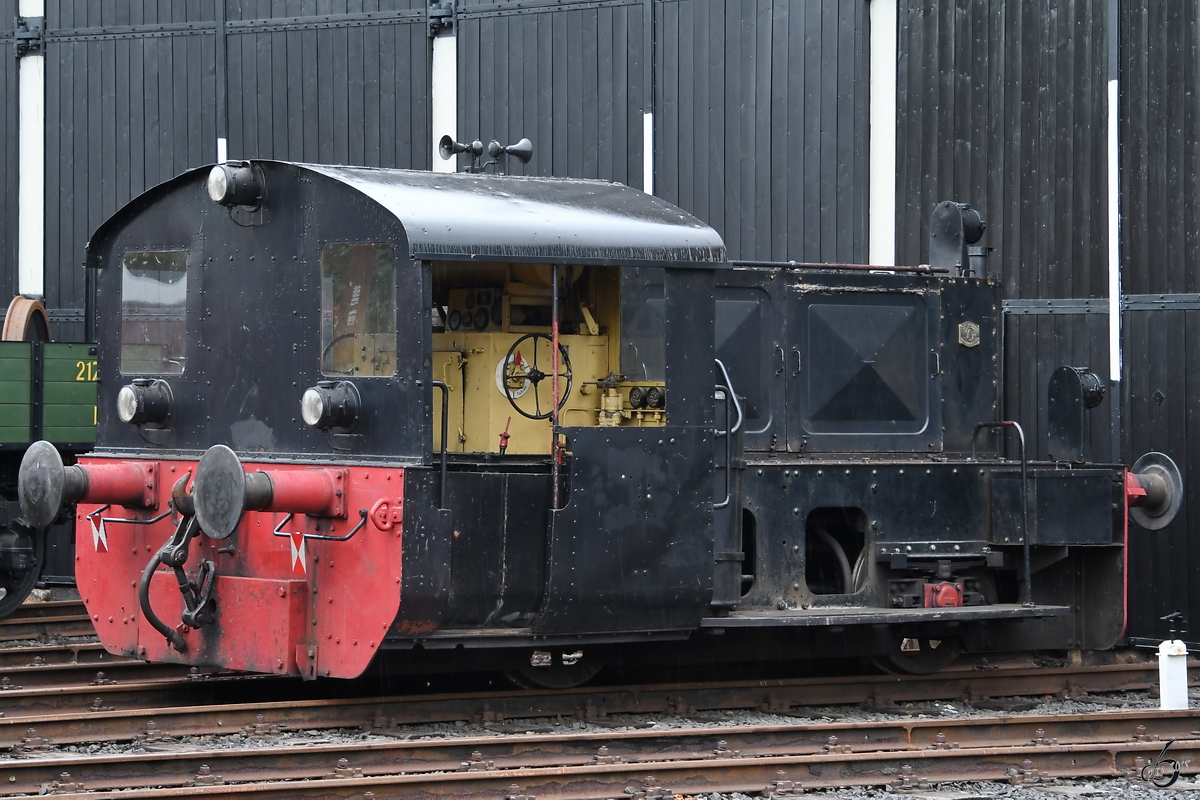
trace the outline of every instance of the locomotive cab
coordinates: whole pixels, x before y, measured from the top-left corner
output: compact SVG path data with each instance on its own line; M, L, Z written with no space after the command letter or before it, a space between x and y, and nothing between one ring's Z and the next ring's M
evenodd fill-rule
M712 583L714 462L712 437L714 268L725 262L724 244L713 230L659 199L613 183L453 175L255 161L194 170L146 193L99 228L88 247L88 266L96 271L100 381L96 452L66 468L52 448L33 448L24 469L22 505L34 520L78 502L78 588L108 649L140 658L314 676L356 676L387 639L426 649L588 632L612 638L694 629L708 607Z

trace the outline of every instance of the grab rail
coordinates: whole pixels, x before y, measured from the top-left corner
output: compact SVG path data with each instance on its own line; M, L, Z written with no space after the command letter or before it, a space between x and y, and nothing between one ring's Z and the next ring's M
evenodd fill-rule
M441 463L441 479L439 508L446 509L447 454L448 420L448 385L440 380L433 380L432 386L441 390L442 394L441 437L441 449L440 453Z
M1024 606L1031 607L1035 605L1032 592L1031 565L1031 545L1029 537L1029 509L1027 492L1028 480L1028 465L1026 453L1026 439L1021 425L1014 421L983 422L976 425L972 431L972 460L977 459L977 437L980 430L991 429L1011 428L1017 432L1019 439L1022 477L1021 490L1021 500L1023 512L1023 537L1024 575L1026 588Z

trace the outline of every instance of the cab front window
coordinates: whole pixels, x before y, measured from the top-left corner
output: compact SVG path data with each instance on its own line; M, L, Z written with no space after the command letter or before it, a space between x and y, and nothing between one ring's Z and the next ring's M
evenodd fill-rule
M187 277L187 255L185 251L142 251L124 253L121 264L122 274L120 370L125 374L177 375L183 373L185 364Z
M392 376L396 370L396 249L388 243L330 243L321 250L321 373L327 376Z

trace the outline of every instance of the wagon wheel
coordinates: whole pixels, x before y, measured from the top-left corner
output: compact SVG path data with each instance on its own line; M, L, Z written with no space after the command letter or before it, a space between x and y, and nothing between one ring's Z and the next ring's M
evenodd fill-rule
M553 383L553 373L544 372L539 365L553 369L549 355L541 351L552 350L552 338L540 333L530 333L519 338L512 344L505 358L502 384L505 397L516 411L523 416L532 419L547 419L553 415L553 401L550 395ZM573 376L567 349L560 343L558 347L560 359L558 376L561 395L558 406L559 411L564 406L572 388ZM524 409L521 405L530 406L529 400L519 405L518 401L531 392L533 396L533 414Z
M523 689L545 689L556 690L573 688L585 684L593 678L602 670L604 665L594 659L583 657L575 659L565 658L563 653L556 651L551 654L551 663L541 666L526 664L502 672L516 686Z
M43 302L18 295L11 301L7 311L3 328L0 338L5 341L46 341L50 340L48 317Z
M24 602L34 588L39 577L44 557L44 538L40 531L27 527L20 523L10 523L7 529L19 539L26 538L32 540L34 559L24 570L0 570L0 591L3 595L0 599L0 619L8 617Z
M938 639L926 637L904 638L896 651L875 660L875 665L883 671L892 674L928 675L938 672L948 666L963 653L965 648L958 638Z

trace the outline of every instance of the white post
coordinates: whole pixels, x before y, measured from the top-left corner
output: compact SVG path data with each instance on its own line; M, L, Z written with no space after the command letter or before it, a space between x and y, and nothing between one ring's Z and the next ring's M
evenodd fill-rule
M869 8L870 35L869 182L869 221L868 260L871 265L895 266L896 214L896 132L897 120L896 103L897 83L898 21L897 0L871 0Z
M1161 642L1158 652L1160 679L1160 709L1165 710L1187 709L1189 705L1187 663L1188 649L1183 641L1177 639Z
M645 112L643 116L643 191L650 195L654 195L654 116L652 112Z
M1121 311L1121 276L1119 228L1119 173L1118 132L1119 88L1117 79L1111 79L1108 84L1107 111L1107 156L1108 178L1107 194L1108 278L1109 309L1108 314L1110 361L1110 380L1115 384L1121 380L1121 342L1120 333Z
M23 294L44 296L45 162L45 54L39 51L21 57L18 67L19 128L18 137L18 291ZM44 17L44 0L20 0L17 13L22 17Z
M439 151L439 142L441 137L448 134L458 141L457 116L457 56L456 37L454 29L440 31L433 40L431 75L432 169L437 172L456 172L458 159L442 160Z

